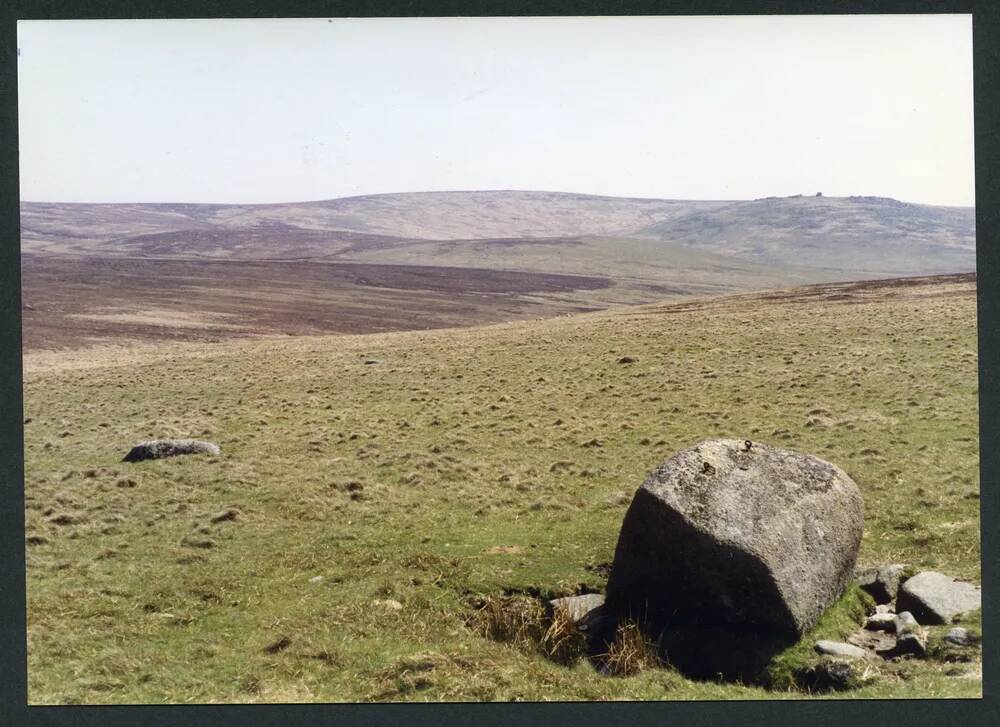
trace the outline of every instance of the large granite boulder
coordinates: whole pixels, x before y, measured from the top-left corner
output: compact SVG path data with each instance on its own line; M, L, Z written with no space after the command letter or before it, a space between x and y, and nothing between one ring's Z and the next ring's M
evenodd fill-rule
M746 441L725 439L706 441L673 456L652 472L636 493L623 522L607 588L606 612L619 618L627 616L671 628L710 628L719 626L798 639L843 592L852 576L863 528L863 502L856 485L839 467L816 457Z
M981 608L981 590L972 584L954 579L946 575L932 571L924 571L908 579L902 584L897 599L897 611L910 611L922 624L940 624L949 623L954 616Z

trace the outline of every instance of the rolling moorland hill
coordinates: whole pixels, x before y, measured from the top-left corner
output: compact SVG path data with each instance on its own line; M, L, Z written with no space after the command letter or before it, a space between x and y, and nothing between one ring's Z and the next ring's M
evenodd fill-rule
M544 192L485 191L390 194L290 204L250 205L180 204L62 204L25 202L22 206L22 272L26 349L116 344L123 340L211 340L259 335L357 333L450 327L559 315L671 299L780 288L793 285L975 271L975 210L908 204L885 198L786 197L737 202L631 199Z
M25 252L231 259L333 260L391 264L417 264L553 272L572 272L638 278L637 268L664 266L663 259L688 258L695 267L723 281L734 260L750 273L787 267L791 283L856 278L974 271L975 262L975 209L909 204L886 198L786 197L734 202L631 199L548 192L486 191L388 194L291 204L250 205L22 203L22 244Z

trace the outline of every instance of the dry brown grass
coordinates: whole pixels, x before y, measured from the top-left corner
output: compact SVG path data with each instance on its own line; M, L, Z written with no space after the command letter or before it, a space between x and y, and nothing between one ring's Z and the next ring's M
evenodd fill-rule
M573 664L588 653L588 638L578 627L565 607L559 605L554 610L549 625L542 637L539 646L546 657L558 663L568 665Z
M481 606L473 615L470 624L485 637L495 641L513 644L524 647L532 647L542 642L547 632L544 609L538 600L524 596L490 596L485 597Z
M615 676L631 676L652 668L663 666L663 660L660 658L658 644L634 622L626 621L618 625L614 638L608 646L607 651L598 657L603 673Z

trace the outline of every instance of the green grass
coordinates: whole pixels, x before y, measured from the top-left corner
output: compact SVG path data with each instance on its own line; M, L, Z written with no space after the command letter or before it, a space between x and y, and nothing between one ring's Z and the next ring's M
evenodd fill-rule
M975 297L966 285L890 290L860 302L721 300L683 313L654 307L478 329L224 344L165 350L139 364L25 373L29 699L32 703L425 700L701 699L803 697L804 693L689 680L670 669L649 669L629 678L603 678L584 660L570 667L484 637L467 623L475 598L507 592L554 596L602 586L631 493L661 460L701 439L729 435L811 452L841 465L859 484L867 506L860 564L904 562L978 582L980 574ZM929 660L889 666L867 686L835 697L979 696L978 665ZM138 439L172 434L210 439L223 447L220 458L188 457L130 465L119 460ZM211 515L232 506L241 512L234 521L209 523ZM843 613L833 613L817 629L844 630ZM639 358L633 365L616 364L622 354Z

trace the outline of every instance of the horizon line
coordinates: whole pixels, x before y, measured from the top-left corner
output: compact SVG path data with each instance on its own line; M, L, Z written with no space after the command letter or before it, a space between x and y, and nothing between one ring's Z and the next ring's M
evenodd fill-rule
M827 195L821 192L801 193L786 195L769 195L751 198L703 198L651 197L631 195L614 195L558 190L504 188L500 189L452 189L381 192L322 198L264 202L172 201L82 201L19 199L19 204L98 205L172 205L199 206L256 207L314 204L374 197L439 194L481 194L514 193L544 194L588 197L613 200L655 202L713 202L732 203L761 201L769 199L818 198L837 199L879 199L924 206L975 209L975 202L968 204L948 204L924 202L910 202L889 196L856 194L850 195Z

